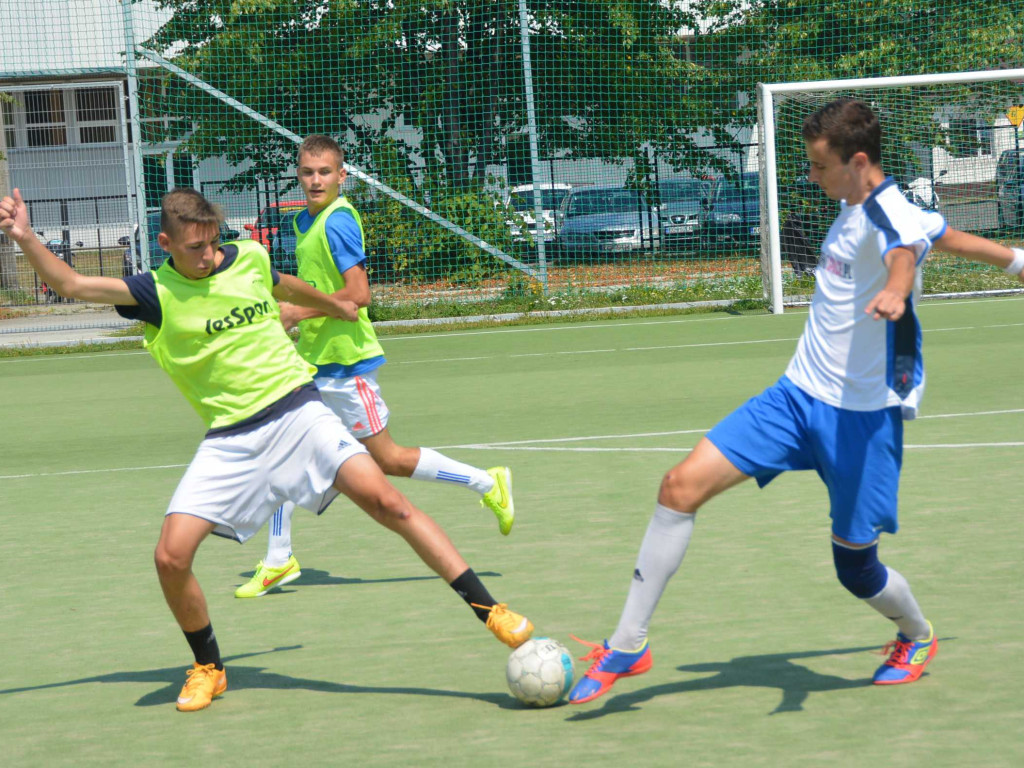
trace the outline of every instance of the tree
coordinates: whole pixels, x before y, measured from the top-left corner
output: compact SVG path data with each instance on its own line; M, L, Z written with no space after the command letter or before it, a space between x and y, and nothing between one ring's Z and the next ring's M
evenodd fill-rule
M845 79L1009 68L1024 65L1024 57L1018 43L1024 31L1019 4L996 0L874 0L868 3L850 3L843 0L697 0L692 4L695 14L709 21L706 33L698 38L695 57L707 63L707 76L695 83L692 103L706 105L702 121L723 140L728 123L755 124L755 86L759 82ZM906 158L904 126L932 121L934 114L953 101L983 113L1001 114L1003 101L1014 86L987 90L966 86L927 96L909 107L889 110L884 124L894 147L892 162L899 164ZM949 141L936 123L933 138L938 142Z
M159 51L172 47L179 52L174 62L300 135L315 131L343 137L352 162L366 164L372 159L372 145L386 135L399 136L401 167L374 169L385 177L404 174L426 195L463 191L484 184L486 165L506 163L506 145L524 133L526 122L517 0L351 0L344 2L321 0L164 0L176 13L146 45ZM687 20L686 14L663 2L564 2L545 0L530 3L534 76L542 153L620 159L634 157L643 143L671 144L684 117L677 96L694 67L676 57L674 34ZM250 159L262 166L251 173L274 173L287 166L288 144L186 88L174 87L193 104L177 103L198 128L189 138L189 149L199 157L227 154L233 160ZM151 106L153 118L170 106L167 100Z
M1021 25L1016 4L998 0L873 0L869 3L818 0L528 0L539 147L543 157L596 158L630 166L630 185L651 190L654 154L677 170L735 172L727 157L707 152L706 144L740 148L741 133L755 125L756 83L993 68L1017 63ZM145 45L157 51L173 51L176 64L299 135L320 131L341 138L350 162L442 213L468 229L472 221L458 218L473 209L474 222L485 214L462 199L492 189L486 170L503 165L522 177L527 113L517 0L158 0L174 14ZM153 140L186 139L186 150L198 158L222 156L247 168L233 180L241 187L276 178L291 166L294 148L288 140L177 79L154 80L143 103ZM887 114L889 134L901 143L900 125L934 110L935 104L921 103L918 113ZM973 92L966 87L954 95L968 105ZM171 115L184 118L178 123L154 120ZM897 165L913 154L896 152ZM387 138L388 152L375 151Z

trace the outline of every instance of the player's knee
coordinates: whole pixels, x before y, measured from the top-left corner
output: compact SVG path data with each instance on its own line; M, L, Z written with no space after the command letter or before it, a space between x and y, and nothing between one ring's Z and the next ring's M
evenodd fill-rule
M191 569L192 558L181 553L175 552L162 544L158 544L154 552L154 564L159 574L170 575L187 572Z
M701 502L699 485L695 482L690 469L685 462L670 469L663 477L659 491L658 499L660 503L672 509L690 512L696 512Z
M841 584L856 597L863 599L870 598L880 593L885 586L888 578L885 566L877 558L877 544L865 548L853 549L832 542L833 555L837 576Z
M378 522L387 527L392 527L405 521L412 515L412 507L406 498L396 489L390 487L383 491L374 499L372 507L369 511L372 517Z

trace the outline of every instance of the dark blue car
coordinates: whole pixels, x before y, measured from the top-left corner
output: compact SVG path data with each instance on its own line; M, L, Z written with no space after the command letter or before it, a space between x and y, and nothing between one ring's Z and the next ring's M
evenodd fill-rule
M709 197L704 206L704 214L701 226L701 237L708 246L731 246L745 248L756 247L760 242L760 221L759 176L756 172L747 172L735 177L718 177L713 183Z
M297 275L296 247L297 241L293 224L295 218L300 211L288 211L281 214L278 227L270 237L270 247L269 251L272 264L277 271L292 275Z
M147 241L150 264L150 269L155 270L160 267L169 255L160 246L157 238L161 230L161 211L152 211L147 213L146 222ZM139 237L138 226L136 225L134 235L136 261L135 265L130 265L126 257L125 273L126 277L130 272L141 271L141 246ZM220 240L224 242L239 239L239 234L238 230L229 229L225 223L221 223L220 230ZM118 241L123 245L127 245L126 237Z

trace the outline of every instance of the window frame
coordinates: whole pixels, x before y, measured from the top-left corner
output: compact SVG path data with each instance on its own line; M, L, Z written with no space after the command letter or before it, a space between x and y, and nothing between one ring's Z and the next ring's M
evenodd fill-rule
M122 111L124 107L119 97L120 90L117 83L93 82L49 87L20 87L0 90L14 99L14 104L4 104L4 131L8 150L24 151L29 150L73 149L118 146L123 143L122 128ZM28 94L60 94L62 121L29 122ZM80 93L101 90L112 90L114 115L110 119L83 119L91 108L84 105L80 108ZM32 144L28 137L38 131L56 131L63 131L63 143ZM82 130L112 128L113 138L105 141L82 141Z

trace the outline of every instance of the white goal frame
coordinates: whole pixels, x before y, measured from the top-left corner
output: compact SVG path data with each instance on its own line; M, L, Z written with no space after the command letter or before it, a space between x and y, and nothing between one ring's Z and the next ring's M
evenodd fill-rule
M767 256L767 275L766 296L773 314L781 314L783 310L782 266L776 157L775 104L777 95L798 92L844 91L953 83L990 82L1002 80L1024 80L1024 68L920 75L777 83L759 83L757 87L759 135L763 172L761 181L764 200L761 209L762 252Z

